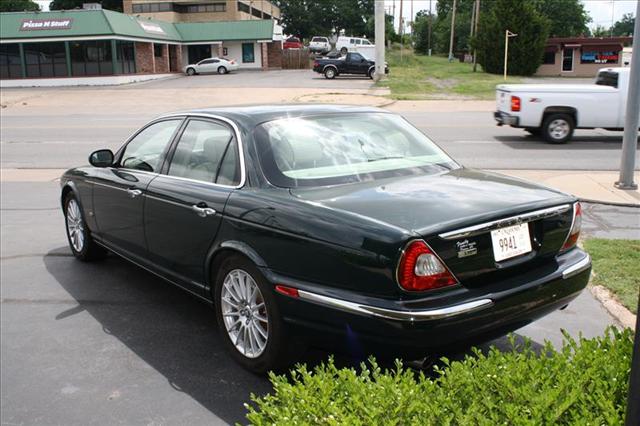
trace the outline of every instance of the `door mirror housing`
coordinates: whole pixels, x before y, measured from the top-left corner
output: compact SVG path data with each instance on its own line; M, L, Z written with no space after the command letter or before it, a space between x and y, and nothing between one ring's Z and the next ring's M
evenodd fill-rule
M102 149L93 152L89 157L89 162L92 166L97 167L108 167L112 165L114 161L114 155L112 151L108 149Z

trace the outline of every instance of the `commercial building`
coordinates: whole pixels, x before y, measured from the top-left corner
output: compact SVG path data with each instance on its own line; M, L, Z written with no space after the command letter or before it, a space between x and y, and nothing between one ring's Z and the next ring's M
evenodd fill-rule
M281 44L282 30L273 19L192 23L182 22L174 23L128 15L107 10L71 10L51 12L13 12L0 14L0 79L51 78L145 74L161 74L181 71L184 65L212 56L222 56L235 59L242 68L268 69L281 67L282 49Z
M170 22L196 22L229 21L259 19L280 19L280 9L268 0L123 0L123 9L125 13L147 18L162 20Z
M633 37L588 38L584 36L574 38L549 38L546 44L543 63L538 69L535 75L540 76L557 76L594 77L598 69L609 66L614 67L624 65L622 52L624 47L630 45Z

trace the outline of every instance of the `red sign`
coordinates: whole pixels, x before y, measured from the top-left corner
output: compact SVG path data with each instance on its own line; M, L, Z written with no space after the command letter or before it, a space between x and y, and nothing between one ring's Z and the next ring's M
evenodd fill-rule
M72 24L73 18L65 18L63 19L25 19L21 21L20 31L47 30L70 29Z

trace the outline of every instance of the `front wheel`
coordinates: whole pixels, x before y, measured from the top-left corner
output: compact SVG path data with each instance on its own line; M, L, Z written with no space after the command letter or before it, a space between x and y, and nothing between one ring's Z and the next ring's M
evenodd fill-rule
M227 73L228 72L226 67L222 66L220 66L217 70L218 74L222 75Z
M573 118L567 114L558 113L556 114L551 114L544 118L542 129L542 134L547 142L555 144L562 144L568 142L574 131L575 126Z
M242 256L234 255L222 261L218 270L215 286L216 315L219 329L225 345L235 360L245 368L256 373L261 373L287 366L293 352L276 303L272 288L254 264Z
M328 79L333 79L335 78L337 74L335 69L332 67L328 67L324 72L325 78Z
M189 76L192 76L196 74L195 69L193 68L189 68L186 70L186 74Z
M106 250L102 247L96 244L91 235L88 227L84 218L82 210L79 203L74 194L71 191L66 197L64 203L64 211L66 231L69 245L73 255L80 260L87 261L103 258L106 254Z

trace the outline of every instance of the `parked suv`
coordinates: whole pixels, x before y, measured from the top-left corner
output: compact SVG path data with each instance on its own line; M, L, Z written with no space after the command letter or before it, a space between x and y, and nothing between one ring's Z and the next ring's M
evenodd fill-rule
M370 46L370 48L374 48L374 46L368 39L364 38L350 37L340 36L336 44L336 49L344 56L348 51L353 50L357 50L362 46Z
M327 37L316 36L311 39L311 41L309 44L309 50L314 53L328 53L331 49L331 45Z

